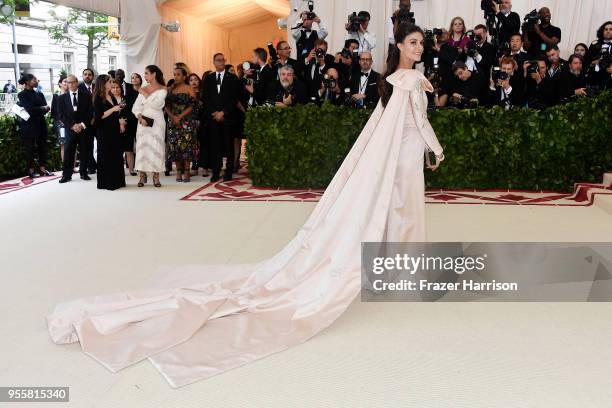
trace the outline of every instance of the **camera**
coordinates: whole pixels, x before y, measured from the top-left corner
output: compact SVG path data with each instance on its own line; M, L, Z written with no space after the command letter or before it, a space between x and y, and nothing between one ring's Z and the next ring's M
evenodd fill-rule
M321 48L317 48L315 51L316 57L317 59L324 58L326 55L326 50L325 50Z
M502 57L506 57L511 56L511 48L509 43L507 42L501 43L498 49L498 56L497 54L498 59Z
M348 32L353 33L359 32L362 23L364 23L366 19L358 15L358 13L354 12L352 14L348 15L348 22L349 26L347 29Z
M501 67L493 67L492 76L493 81L496 83L499 81L503 81L508 79L509 75L505 72L501 71Z
M471 30L466 33L470 40L466 45L465 51L468 56L473 58L475 57L478 50L479 49L478 42L482 41L482 36L478 35L472 30Z
M247 61L245 61L242 65L242 67L244 71L244 81L245 85L252 85L258 82L258 74L261 68L258 64L252 64ZM248 73L249 70L252 70L252 72Z
M540 21L540 17L536 9L534 9L526 15L525 14L524 21L522 28L523 32L529 32L534 30L535 25L537 25Z
M416 21L414 17L414 13L410 11L410 9L406 7L400 7L397 15L395 15L391 17L393 24L400 24L406 22L413 24L416 24Z
M268 52L270 56L271 62L272 65L276 64L279 58L277 52L272 43L273 42L268 42L267 46Z
M325 88L328 89L332 89L336 88L337 84L337 80L333 77L327 74L324 74L323 77L322 82Z
M308 9L309 11L305 13L306 15L306 17L305 18L309 20L313 20L316 18L316 14L313 12L314 8L314 4L313 0L309 0L307 4L308 5Z
M527 61L528 65L529 64L526 71L527 75L534 74L539 72L538 65L538 61L536 60Z
M351 52L348 48L343 48L340 54L341 54L341 57L354 60L358 59L358 52L356 51Z
M491 0L481 0L481 10L482 10L487 14L495 14L495 10ZM502 0L493 0L493 2L499 5L501 5Z
M457 102L453 102L452 105L457 108L462 109L470 109L477 108L479 105L479 101L476 99L468 99L461 95L459 101Z

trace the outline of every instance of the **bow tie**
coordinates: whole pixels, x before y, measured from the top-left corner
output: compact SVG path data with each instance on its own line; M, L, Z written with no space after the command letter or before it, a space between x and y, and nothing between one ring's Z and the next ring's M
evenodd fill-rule
M369 75L369 73L363 72L361 72L361 76L365 76L368 77Z

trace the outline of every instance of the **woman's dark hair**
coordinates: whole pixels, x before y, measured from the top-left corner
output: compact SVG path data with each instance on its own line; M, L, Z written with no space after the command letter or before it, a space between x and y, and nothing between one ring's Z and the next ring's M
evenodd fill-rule
M600 42L604 40L604 30L607 25L612 24L612 21L607 21L601 25L597 31L596 36L597 34L597 38Z
M146 70L155 75L156 80L160 85L165 86L166 84L164 79L163 74L159 67L155 65L149 65L145 67Z
M22 75L18 82L19 85L24 85L28 82L34 79L36 77L32 74L28 73Z
M393 87L390 83L386 81L386 78L397 70L400 60L400 51L397 45L403 42L406 37L411 34L417 32L424 36L423 30L418 26L408 22L399 23L394 32L395 43L391 48L387 64L387 69L379 82L379 93L381 96L381 101L384 108L390 99L393 91Z
M57 82L58 86L61 86L61 84L66 78L67 80L67 76L63 75L62 74L59 78L58 83Z
M183 84L189 85L188 84L188 75L189 75L186 69L182 66L177 64L178 65L174 67L175 72L177 70L179 70L185 78ZM179 85L177 84L172 84L175 85Z
M136 73L133 73L132 76L136 76L140 82L140 86L141 85L143 84L143 80L140 74Z
M96 79L96 85L94 91L92 95L92 99L94 102L98 98L105 101L107 97L106 92L106 83L113 80L112 76L105 74L100 74Z

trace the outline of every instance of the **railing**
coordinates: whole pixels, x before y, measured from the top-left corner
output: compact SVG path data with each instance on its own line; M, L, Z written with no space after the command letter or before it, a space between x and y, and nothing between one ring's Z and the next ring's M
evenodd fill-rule
M18 98L17 93L0 93L0 115L10 113L13 104L17 102ZM48 92L43 92L46 100L50 107L52 99L52 93Z

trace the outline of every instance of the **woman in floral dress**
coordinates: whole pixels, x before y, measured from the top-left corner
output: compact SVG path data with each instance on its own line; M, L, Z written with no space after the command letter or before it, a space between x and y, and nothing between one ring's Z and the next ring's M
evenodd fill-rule
M168 125L167 129L168 143L168 159L176 163L177 175L176 182L189 182L191 176L190 172L191 162L198 159L199 155L199 145L197 135L197 119L193 114L193 107L196 100L196 96L194 90L187 83L188 74L184 68L178 67L174 69L174 83L167 97L166 112L168 116Z

